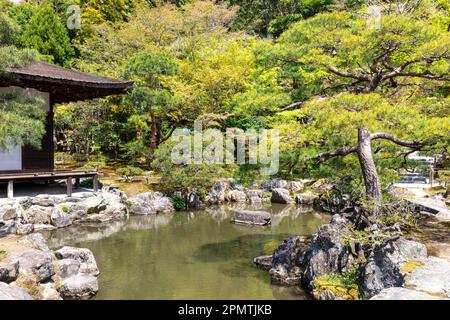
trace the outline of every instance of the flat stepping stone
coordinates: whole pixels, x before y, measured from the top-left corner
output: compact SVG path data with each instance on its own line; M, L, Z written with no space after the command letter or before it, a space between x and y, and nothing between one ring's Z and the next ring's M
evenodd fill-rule
M430 257L423 261L424 265L416 268L406 274L404 287L432 294L443 297L450 298L450 262L444 259L434 257Z
M271 222L271 215L269 212L263 211L255 211L239 210L235 210L233 213L232 220L230 220L234 223L241 224L254 225L265 226L270 224Z
M378 294L371 298L370 300L442 300L442 298L427 294L422 292L401 287L392 287L384 289Z

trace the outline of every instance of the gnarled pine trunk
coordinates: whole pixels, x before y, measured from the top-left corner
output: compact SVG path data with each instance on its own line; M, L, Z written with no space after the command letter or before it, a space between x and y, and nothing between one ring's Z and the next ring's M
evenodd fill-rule
M357 152L365 185L366 193L368 199L377 202L381 199L381 188L375 164L373 157L370 132L366 129L362 128L358 128L358 141Z

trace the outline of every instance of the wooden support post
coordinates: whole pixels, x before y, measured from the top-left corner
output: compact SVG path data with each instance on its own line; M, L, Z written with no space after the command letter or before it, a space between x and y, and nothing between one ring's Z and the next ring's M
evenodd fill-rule
M434 169L432 165L430 165L430 173L429 177L430 183L430 187L433 187L434 179Z
M7 196L9 199L13 199L14 197L14 187L13 187L14 185L13 180L9 180L11 181L8 181L7 190Z
M72 177L68 177L67 180L67 196L70 197L72 196Z
M76 178L75 181L75 189L81 188L80 187L80 178Z
M93 178L93 188L94 192L98 192L98 175L95 175Z

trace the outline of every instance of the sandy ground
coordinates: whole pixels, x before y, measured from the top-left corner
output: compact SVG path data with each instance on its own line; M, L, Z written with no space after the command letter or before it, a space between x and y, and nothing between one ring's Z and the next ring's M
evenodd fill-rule
M0 256L0 262L7 259L10 254L16 252L21 252L25 251L36 250L31 245L19 242L19 240L23 237L14 235L11 235L6 237L0 238L0 253L2 253Z

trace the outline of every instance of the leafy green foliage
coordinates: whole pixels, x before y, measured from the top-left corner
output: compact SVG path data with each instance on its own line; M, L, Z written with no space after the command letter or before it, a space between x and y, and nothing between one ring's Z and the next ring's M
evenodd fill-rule
M175 209L179 211L185 209L186 207L186 203L184 198L177 195L176 195L171 198L171 199Z

